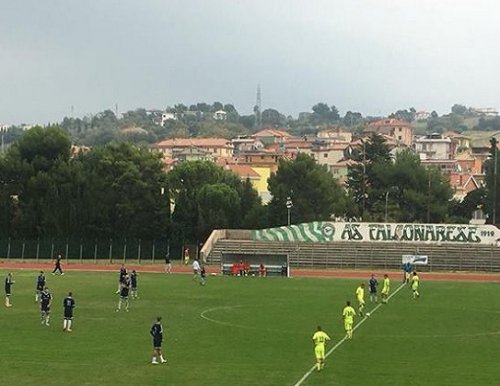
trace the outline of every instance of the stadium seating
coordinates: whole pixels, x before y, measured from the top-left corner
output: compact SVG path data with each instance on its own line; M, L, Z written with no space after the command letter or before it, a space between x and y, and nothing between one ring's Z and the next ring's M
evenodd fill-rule
M315 268L350 269L399 269L402 262L402 255L427 255L429 260L428 266L421 266L421 271L467 271L500 272L500 248L493 246L482 246L470 244L424 244L393 242L376 243L372 242L346 242L324 243L258 241L251 240L246 231L226 231L226 238L219 239L215 244L208 257L208 262L214 265L221 264L221 253L261 254L265 253L288 254L291 267Z

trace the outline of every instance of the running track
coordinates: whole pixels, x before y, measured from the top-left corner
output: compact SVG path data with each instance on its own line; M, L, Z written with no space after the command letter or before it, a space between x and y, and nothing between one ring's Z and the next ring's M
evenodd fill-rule
M389 273L392 278L402 278L402 271L352 271L325 269L313 269L291 268L291 275L294 277L311 277L334 278L342 278L365 279L374 273L379 277L385 273ZM475 281L500 282L500 274L488 273L470 273L438 272L423 272L419 274L427 280L453 280ZM52 271L54 267L51 262L11 261L0 261L0 270L41 270L48 272ZM115 272L119 271L121 264L91 264L75 262L63 263L62 267L64 271L102 271L106 272L111 271ZM126 264L129 271L134 269L141 272L164 273L164 265L140 264ZM172 273L191 273L191 266L173 264L172 269ZM220 273L220 268L206 265L207 273Z

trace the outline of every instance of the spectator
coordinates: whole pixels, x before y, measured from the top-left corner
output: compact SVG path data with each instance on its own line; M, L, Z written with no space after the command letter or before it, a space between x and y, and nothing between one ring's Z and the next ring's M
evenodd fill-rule
M265 277L267 276L267 272L266 268L262 262L259 266L259 276L261 277Z

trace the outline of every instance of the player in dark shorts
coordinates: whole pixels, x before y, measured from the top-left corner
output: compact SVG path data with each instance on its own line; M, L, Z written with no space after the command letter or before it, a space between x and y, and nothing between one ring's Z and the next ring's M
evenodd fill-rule
M125 311L128 312L129 302L129 298L130 280L129 276L126 274L123 279L121 283L120 294L120 296L117 309L115 310L118 312L121 310L122 304L125 306Z
M54 262L55 266L53 271L52 272L53 275L55 275L56 271L59 271L60 275L64 275L64 272L62 271L61 262L62 258L61 254L58 254Z
M46 279L44 274L43 271L40 271L40 274L37 276L35 294L35 301L37 304L40 300L40 297L41 293L45 287L46 285Z
M133 299L138 299L137 280L137 274L135 270L133 270L130 276L130 297Z
M73 317L73 310L75 306L75 302L72 296L72 292L69 292L67 297L64 298L63 303L64 314L63 327L63 331L67 331L69 332L73 331L71 329Z
M159 358L162 364L168 362L163 358L162 353L163 328L161 322L162 317L157 317L156 321L151 328L150 333L153 338L153 349L152 364L159 364L158 359Z
M11 307L10 298L12 294L12 286L14 283L14 281L11 273L8 273L5 279L5 306L7 307Z
M206 283L206 273L205 266L203 265L201 265L200 276L200 285L203 285L203 287Z
M374 274L372 274L370 279L369 280L369 287L370 301L373 302L377 303L378 301L377 292L378 282Z
M40 296L41 316L41 324L44 325L49 326L50 314L50 308L52 300L52 296L48 288L49 287L45 287Z
M120 268L119 275L118 288L116 292L116 294L119 294L122 287L122 283L124 279L127 274L127 272L126 268L124 264L122 264Z

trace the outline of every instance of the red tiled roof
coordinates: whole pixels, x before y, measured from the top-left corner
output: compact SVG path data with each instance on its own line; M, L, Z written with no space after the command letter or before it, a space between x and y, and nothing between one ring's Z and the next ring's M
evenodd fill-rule
M410 127L410 123L398 119L392 118L385 118L387 119L383 119L372 122L368 124L368 127L399 127L403 126Z
M252 135L254 137L271 137L269 136L276 137L283 137L281 138L288 137L292 137L290 136L292 135L287 132L282 130L272 129L263 129Z
M232 147L231 141L224 138L175 138L162 141L156 144L157 147L163 147L167 148L172 147L189 147L193 146L200 147Z
M248 165L236 164L229 164L224 167L239 175L241 178L260 178L260 175Z

